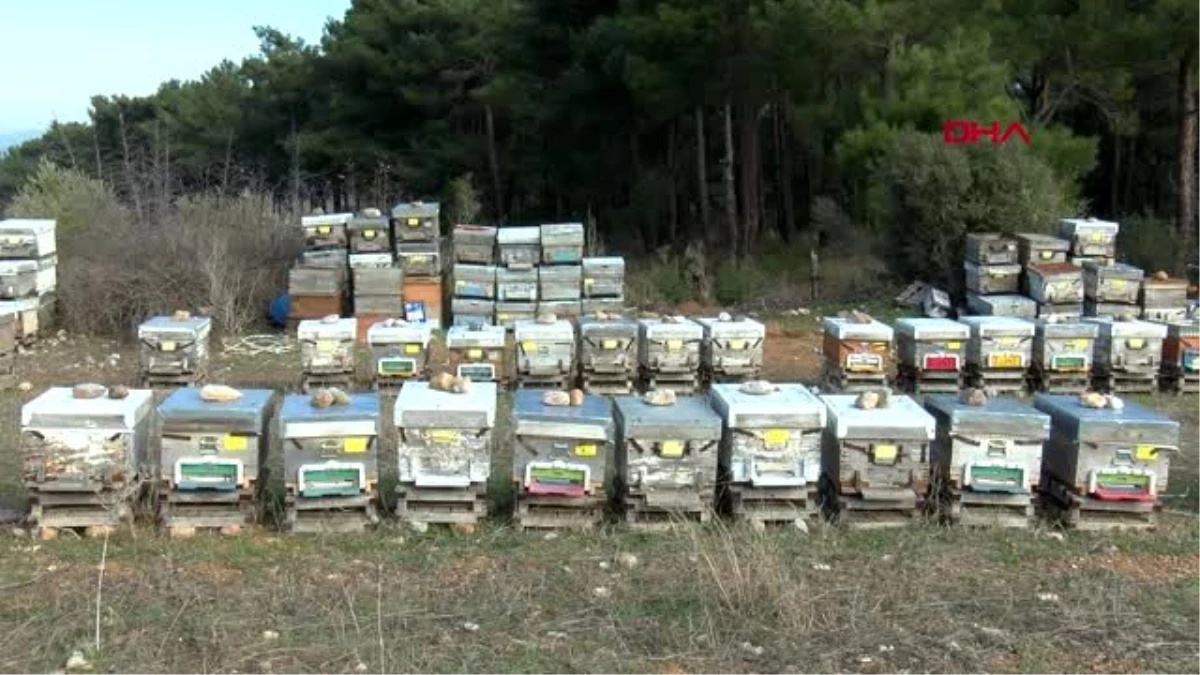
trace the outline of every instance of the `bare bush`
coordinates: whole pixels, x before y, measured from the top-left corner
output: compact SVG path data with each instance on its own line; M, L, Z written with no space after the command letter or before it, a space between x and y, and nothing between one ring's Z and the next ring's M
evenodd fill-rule
M58 290L59 313L65 328L78 333L127 335L146 317L185 308L213 317L217 330L239 334L266 313L268 302L285 287L287 268L298 254L301 245L299 229L291 226L294 219L276 209L268 195L246 193L236 196L201 195L182 198L156 218L141 218L119 205L114 194L104 184L70 170L46 166L24 187L9 210L10 215L50 217L60 220Z

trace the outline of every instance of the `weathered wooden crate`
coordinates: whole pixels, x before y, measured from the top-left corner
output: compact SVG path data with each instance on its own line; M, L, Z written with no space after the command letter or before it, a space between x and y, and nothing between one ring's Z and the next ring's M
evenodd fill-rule
M1187 281L1182 279L1166 279L1162 280L1151 277L1144 277L1141 283L1138 302L1142 309L1142 318L1150 320L1167 321L1183 320L1187 317L1188 302L1187 293Z
M911 524L922 512L929 485L929 456L936 425L934 418L912 399L903 395L890 395L886 406L863 410L855 405L858 396L850 394L820 396L827 409L827 420L822 449L822 493L825 512L839 522L853 526L876 527L901 526Z
M1071 255L1080 257L1095 256L1111 258L1115 258L1116 240L1119 229L1119 223L1089 218L1084 219L1066 218L1059 221L1058 235L1071 243Z
M570 321L560 319L551 324L525 320L515 322L515 376L519 384L568 384L574 373L576 350L575 330Z
M434 390L426 381L407 384L400 392L395 403L393 422L399 437L397 454L402 507L396 509L399 515L408 521L477 524L487 513L475 508L475 494L484 492L491 472L492 434L495 424L497 389L495 382L479 382L463 393ZM465 498L441 503L428 493L419 500L410 500L408 496L419 492L447 493L451 496L465 494ZM466 500L468 508L454 509L446 506Z
M406 278L419 277L435 277L440 279L443 269L440 239L426 242L402 242L397 244L396 251L397 261Z
M29 297L37 297L55 291L57 284L57 255L50 255L39 259L30 259L16 260L0 259L0 299L17 299Z
M973 233L966 236L966 261L978 266L1007 265L1018 264L1018 247L1017 242L1013 237L998 233Z
M582 297L582 267L578 265L561 265L559 266L546 266L539 268L539 293L541 301L580 301Z
M497 288L496 297L498 302L505 303L536 303L539 297L539 274L537 268L528 268L524 269L505 267L499 267L496 272L496 280Z
M576 318L582 314L582 303L579 301L550 301L544 300L537 303L537 314L552 314L558 317L565 317Z
M494 301L497 296L497 268L490 265L479 265L455 264L452 269L453 277L453 293L455 298L465 298Z
M984 295L1006 294L1019 292L1022 269L1020 265L1015 264L993 265L977 265L968 261L964 266L966 288L969 292Z
M537 304L530 302L496 302L495 324L512 330L518 321L534 320L538 312Z
M527 269L537 266L541 258L540 228L534 226L529 227L503 227L498 229L497 236L497 242L500 264L507 267L513 267Z
M400 203L391 208L391 218L394 238L398 245L402 242L431 242L438 241L440 237L440 205L435 202L426 202L416 201L408 203Z
M289 273L288 291L290 295L331 296L344 295L347 289L348 273L347 268L311 268L298 266L292 268Z
M1038 393L1033 406L1051 417L1051 431L1049 441L1043 456L1041 489L1043 500L1049 502L1068 525L1088 529L1128 526L1145 527L1154 525L1154 513L1167 489L1171 457L1179 455L1180 429L1179 423L1128 399L1120 410L1085 407L1077 396Z
M962 400L960 396L943 394L924 397L924 407L937 421L936 437L931 449L932 496L937 498L942 516L954 523L977 526L1030 527L1034 516L1034 499L1041 477L1043 447L1050 433L1050 416L1012 398L990 398L981 405L972 405Z
M965 363L966 346L970 336L970 330L966 325L949 319L931 318L902 318L895 321L895 333L900 373L914 391L952 390L957 391L961 382L961 376Z
M584 228L582 223L557 223L540 225L541 262L548 265L579 265L582 259L584 244Z
M355 365L355 351L357 324L353 318L329 318L301 321L297 328L297 339L300 345L301 369L303 373L314 374L332 373L336 374L353 373Z
M1097 317L1088 317L1083 320L1097 325L1098 331L1094 351L1095 370L1098 376L1108 376L1119 373L1141 376L1152 380L1159 371L1163 356L1163 344L1167 336L1167 325L1139 320L1125 320Z
M342 316L347 313L346 300L344 295L302 295L290 294L290 300L289 321L297 322L302 320L319 319L329 316Z
M732 381L757 377L762 370L766 330L762 323L745 316L731 316L726 319L719 317L704 317L692 319L703 327L704 335L701 347L701 367L710 381Z
M497 228L488 226L464 224L455 225L452 235L453 257L455 263L482 265L493 265L496 260L496 248Z
M321 215L305 216L301 218L301 224L305 237L305 246L306 250L325 249L348 249L347 224L355 215L351 213Z
M718 476L719 446L722 433L722 419L702 397L681 397L671 405L651 405L639 396L619 396L614 398L614 417L617 440L616 458L617 494L625 509L626 522L635 527L653 527L657 524L679 521L703 521L714 511Z
M328 249L316 249L302 251L300 267L313 268L322 268L341 269L350 266L350 257L346 248L332 248Z
M1105 303L1137 304L1140 287L1144 277L1144 270L1122 263L1100 264L1090 261L1083 264L1083 276L1085 297L1095 302Z
M351 393L348 403L317 408L308 395L287 395L283 400L278 417L278 434L283 450L283 480L287 493L285 500L285 523L287 528L296 532L362 530L378 521L375 503L378 498L380 414L380 397L373 393Z
M405 312L405 303L402 293L398 291L387 295L379 294L356 294L353 299L354 305L355 314L382 315L393 317L399 317Z
M37 219L11 218L0 220L0 259L28 259L37 260L57 254L56 239L56 221L52 219Z
M460 377L469 377L474 381L489 381L504 382L508 380L508 370L509 362L507 340L507 332L503 326L486 325L475 327L458 325L449 328L446 335L446 342L449 365L453 372Z
M451 299L452 325L457 326L479 327L493 324L495 320L495 302L491 300L485 300L455 297Z
M350 253L391 253L393 249L389 219L383 216L377 216L358 215L351 219L347 226Z
M371 356L371 367L372 381L378 386L386 386L424 377L428 370L433 328L427 324L421 324L385 321L374 324L367 330L367 343Z
M1018 262L1023 266L1062 263L1066 263L1071 244L1068 240L1039 233L1022 233L1015 235L1018 242Z
M1032 264L1025 268L1025 286L1027 295L1041 304L1082 304L1084 297L1083 269L1069 263Z
M1041 391L1082 391L1089 382L1098 327L1094 323L1077 320L1066 322L1055 322L1039 319L1035 324L1035 332L1031 357L1031 369Z
M1078 303L1050 304L1043 304L1039 303L1037 306L1037 319L1042 320L1056 322L1065 322L1078 321L1084 314L1084 303Z
M404 276L401 268L390 266L354 267L352 271L353 288L355 295L392 295L403 296L403 290Z
M737 518L760 522L790 522L816 514L815 494L821 472L821 442L826 424L827 410L822 401L801 384L782 383L769 390L738 384L713 384L709 396L712 407L723 419L723 431L719 454L721 484L727 496L724 506Z
M585 299L602 298L623 298L624 292L625 270L625 261L623 257L590 257L582 259L582 294Z
M987 316L1001 316L1032 319L1037 317L1038 309L1037 302L1023 295L1011 294L994 295L988 296L969 293L967 297L967 308L973 314Z
M441 277L427 278L418 278L406 277L404 286L405 316L410 322L421 320L429 323L435 328L441 328L444 323L444 292Z
M517 522L519 526L576 525L576 521L561 517L550 520L528 508L522 509L523 504L546 504L552 500L557 509L583 512L585 524L596 524L595 513L597 502L603 504L614 437L611 405L608 399L600 395L586 394L580 406L548 406L543 401L543 391L521 390L514 394L512 408L513 451L512 480L516 486Z

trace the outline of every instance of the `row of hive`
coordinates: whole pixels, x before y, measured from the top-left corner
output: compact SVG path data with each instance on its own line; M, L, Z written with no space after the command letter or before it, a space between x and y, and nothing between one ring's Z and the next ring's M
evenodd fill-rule
M271 452L282 453L286 528L297 531L360 530L380 520L380 461L383 438L395 438L398 518L409 522L475 525L489 515L488 483L494 471L493 446L504 444L513 456L510 477L516 492L515 523L522 528L593 527L610 509L634 526L653 528L722 513L757 524L806 522L822 513L839 522L872 526L904 525L932 512L953 523L1026 527L1040 505L1047 516L1077 527L1152 526L1179 443L1179 424L1144 407L1100 395L1037 395L1030 405L1012 398L989 398L980 390L915 399L882 391L853 395L816 395L803 385L754 382L714 385L708 395L678 398L660 393L610 398L582 393L519 391L513 397L509 434L497 432L498 389L493 382L441 389L426 383L411 383L398 394L386 437L379 394L322 390L314 395L278 395L271 390L235 390L218 386L177 389L155 410L151 390L83 386L49 389L25 405L21 416L25 480L33 498L33 519L38 528L112 527L128 519L145 485L154 486L160 522L170 530L252 523Z

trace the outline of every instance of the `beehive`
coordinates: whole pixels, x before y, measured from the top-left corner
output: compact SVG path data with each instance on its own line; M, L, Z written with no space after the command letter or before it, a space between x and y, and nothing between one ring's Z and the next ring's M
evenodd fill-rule
M595 395L584 395L581 405L552 406L544 404L542 391L522 390L514 394L512 406L513 452L512 479L517 486L517 502L532 497L548 496L573 498L604 497L606 477L614 438L611 404L606 397Z
M969 292L984 295L1010 294L1019 292L1022 269L1020 265L1015 264L993 265L978 265L969 262L964 264L966 287Z
M388 217L359 215L351 219L347 224L347 236L351 253L392 253L393 247L390 234L391 230Z
M301 226L305 235L305 248L310 250L321 249L347 249L348 244L347 225L355 215L351 213L305 216L301 218Z
M568 300L556 301L543 300L536 304L538 314L553 314L560 317L572 318L582 315L582 303L576 300L572 301Z
M1056 305L1071 304L1080 305L1084 298L1083 276L1081 268L1068 263L1033 264L1025 268L1026 290L1028 295L1038 303Z
M874 319L861 323L840 317L824 317L823 322L823 352L826 362L838 370L848 373L881 374L887 373L894 333L891 327Z
M680 317L663 319L639 319L639 364L651 380L680 378L694 381L699 372L703 327Z
M619 316L600 318L593 316L584 316L579 321L580 344L579 353L580 369L585 390L598 393L630 393L637 375L638 357L639 324L634 320Z
M162 375L179 376L192 374L202 376L207 373L209 358L209 339L211 331L211 318L199 316L194 317L156 316L142 323L138 329L139 350L141 370L144 375Z
M501 267L496 272L497 291L496 296L499 303L536 303L539 296L539 274L536 268L521 269Z
M496 302L495 324L502 327L512 330L518 321L533 321L537 314L537 304L528 302Z
M1021 233L1016 235L1018 241L1019 263L1026 266L1031 265L1041 265L1067 262L1068 254L1071 243L1065 239L1037 233Z
M332 373L332 374L353 373L355 364L354 353L357 326L354 319L332 318L334 319L302 320L297 327L297 338L300 344L302 372L315 374Z
M539 292L541 301L569 301L578 302L581 298L582 268L578 265L560 265L562 266L544 267L539 268Z
M503 381L507 379L506 330L501 326L486 325L473 328L464 326L453 326L447 331L446 340L450 366L458 377L470 377L474 381Z
M1197 358L1197 354L1200 349L1200 319L1194 318L1167 324L1167 336L1163 346L1163 383L1167 389L1179 392L1197 393L1200 388L1200 362Z
M260 473L266 466L266 426L274 393L270 390L239 390L241 397L227 401L209 401L201 397L199 388L181 388L172 392L159 407L161 439L160 479L170 490L232 492L244 489L248 490L259 483Z
M391 220L394 238L398 245L402 242L437 242L440 237L440 205L435 202L428 203L419 201L397 204L391 210Z
M975 265L989 266L994 265L1012 265L1018 263L1018 248L1016 240L1009 236L997 233L973 233L966 236L966 261Z
M590 257L582 259L582 294L585 299L602 298L624 298L625 261L623 257Z
M406 277L427 277L440 278L443 269L441 253L441 244L439 240L424 242L405 241L397 244L396 249L397 262Z
M745 316L729 316L724 319L720 317L702 317L693 320L703 327L703 340L701 344L701 365L709 376L719 381L728 378L756 378L762 369L766 334L765 326L760 322Z
M558 265L563 264L578 265L582 259L584 242L584 226L580 223L557 223L540 225L541 261L549 265Z
M1084 320L1093 323L1098 327L1094 353L1095 365L1102 374L1118 371L1148 375L1157 372L1161 363L1163 343L1167 335L1167 328L1164 324L1135 320L1124 321L1106 318L1088 317Z
M17 259L38 260L57 255L56 238L56 221L51 219L35 219L13 218L0 220L0 259Z
M490 300L455 297L451 299L452 326L478 327L492 324L495 316L495 303Z
M520 382L545 381L564 384L573 373L576 345L574 328L569 321L559 319L552 323L524 320L515 322L516 376Z
M1060 220L1058 233L1061 238L1068 240L1071 244L1071 251L1073 256L1088 256L1115 257L1116 238L1119 230L1119 223L1100 220L1093 218L1080 219L1068 218Z
M492 431L495 424L497 389L495 382L474 382L468 391L461 393L435 390L426 382L415 382L404 387L397 398L394 411L394 424L399 432L398 461L400 482L417 488L466 489L476 486L482 490L490 476L492 441Z
M987 316L997 316L1032 319L1037 317L1038 309L1038 303L1030 298L1020 295L1008 294L985 296L968 293L967 298L968 309L972 314Z
M301 253L300 266L306 268L339 269L350 266L350 257L347 249L324 249L306 250Z
M471 299L494 300L497 296L497 268L489 265L477 265L455 264L452 268L454 288L454 297Z
M452 236L454 262L462 264L491 265L496 261L495 251L497 234L497 228L488 226L461 224L455 226Z
M497 233L497 242L500 264L507 267L513 267L526 269L537 266L541 258L540 228L535 227L501 227Z
M57 284L57 263L55 254L40 259L12 260L0 259L0 299L18 299L28 297L37 297L55 291Z
M911 380L915 389L921 389L923 383L926 390L938 390L938 381L957 390L960 383L960 374L965 364L966 346L970 336L970 329L965 325L949 319L933 318L900 318L895 321L895 332L900 371Z
M428 365L429 351L433 328L428 324L393 322L381 322L373 325L368 329L367 342L372 358L372 375L377 382L384 383L388 381L405 380L424 376Z
M1133 304L1137 303L1139 291L1144 275L1143 270L1132 266L1118 263L1105 265L1089 261L1083 264L1083 277L1085 297L1097 303L1110 303Z
M967 362L985 370L1023 370L1028 367L1032 351L1032 344L1036 325L1031 321L1008 317L970 316L958 320L969 327L971 334L967 344Z

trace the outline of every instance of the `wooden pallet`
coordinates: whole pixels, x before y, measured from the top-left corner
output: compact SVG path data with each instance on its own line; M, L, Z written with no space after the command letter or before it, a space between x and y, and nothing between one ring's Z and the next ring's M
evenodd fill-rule
M650 391L662 389L673 391L678 396L688 396L696 394L703 390L703 384L700 380L697 372L685 374L642 373L642 391Z
M898 368L896 383L898 389L906 392L920 395L930 393L957 393L963 388L964 380L962 372L958 371L949 375L941 373L932 375L906 365L900 364Z
M634 384L635 374L631 373L600 373L584 370L581 375L582 389L588 393L600 395L626 395L633 394L635 390Z
M133 522L134 514L133 506L139 493L137 486L130 484L110 489L91 491L53 491L31 490L31 508L30 519L41 536L54 531L70 529L85 534L107 531Z
M590 495L581 497L572 497L528 494L520 490L518 485L514 518L514 525L519 531L532 530L555 530L560 529L589 530L597 528L603 520L606 500L601 496Z
M249 526L257 521L258 512L253 484L236 491L180 491L172 489L165 481L158 494L158 521L169 533L176 528L203 529L215 530L230 525Z
M799 520L812 520L820 516L818 491L815 486L784 488L755 488L745 484L730 484L727 489L729 496L730 511L735 519L750 522L756 526L785 526L792 525Z
M487 517L489 511L486 493L486 484L476 484L466 488L418 488L411 484L402 484L397 487L398 500L395 515L398 520L413 523L477 526Z
M842 492L840 487L823 475L820 485L822 511L832 523L858 529L871 529L908 526L917 521L923 516L926 509L925 495L913 490L899 488L891 489L870 489L857 493Z
M702 379L707 389L712 384L739 384L754 380L761 379L761 368L759 369L736 372L730 372L707 369L702 370Z
M972 364L968 364L966 381L972 386L986 389L1003 394L1007 393L1022 396L1026 395L1026 370L1016 370L982 369Z
M329 497L307 498L299 496L292 485L288 487L285 497L284 527L287 531L298 533L357 533L365 531L379 522L375 485L371 484L366 493L353 497Z
M988 493L954 489L949 496L947 515L951 524L973 527L1031 528L1035 514L1033 494Z
M1066 527L1083 531L1104 531L1126 529L1147 530L1157 528L1157 512L1161 509L1161 502L1109 501L1101 500L1074 492L1070 487L1052 478L1041 492L1040 506L1045 517Z
M407 382L420 381L422 377L396 378L383 378L376 376L371 380L371 389L382 394L389 395L394 395L399 393Z
M139 387L157 390L171 390L179 388L203 386L206 379L204 373L189 373L175 374L153 373L142 371L139 378Z
M697 491L687 490L672 491L668 493L660 492L650 495L643 493L630 493L623 500L625 522L632 529L649 532L669 531L681 525L709 523L714 512L708 501L712 492L701 489Z
M568 374L562 374L550 376L538 375L533 375L526 373L518 373L514 381L516 388L521 389L566 389L570 388L573 378Z
M852 373L845 371L826 362L823 366L821 381L822 386L833 392L855 393L889 387L889 380L886 373Z
M316 374L306 373L301 375L300 386L301 392L307 394L321 388L339 388L345 391L349 391L353 386L353 373L328 373Z
M1160 386L1163 391L1176 394L1195 394L1200 393L1200 375L1194 374L1186 374L1176 365L1165 365L1160 375Z
M1160 390L1157 373L1133 373L1122 371L1112 371L1107 373L1101 372L1094 373L1092 383L1094 389L1106 393L1155 393Z

